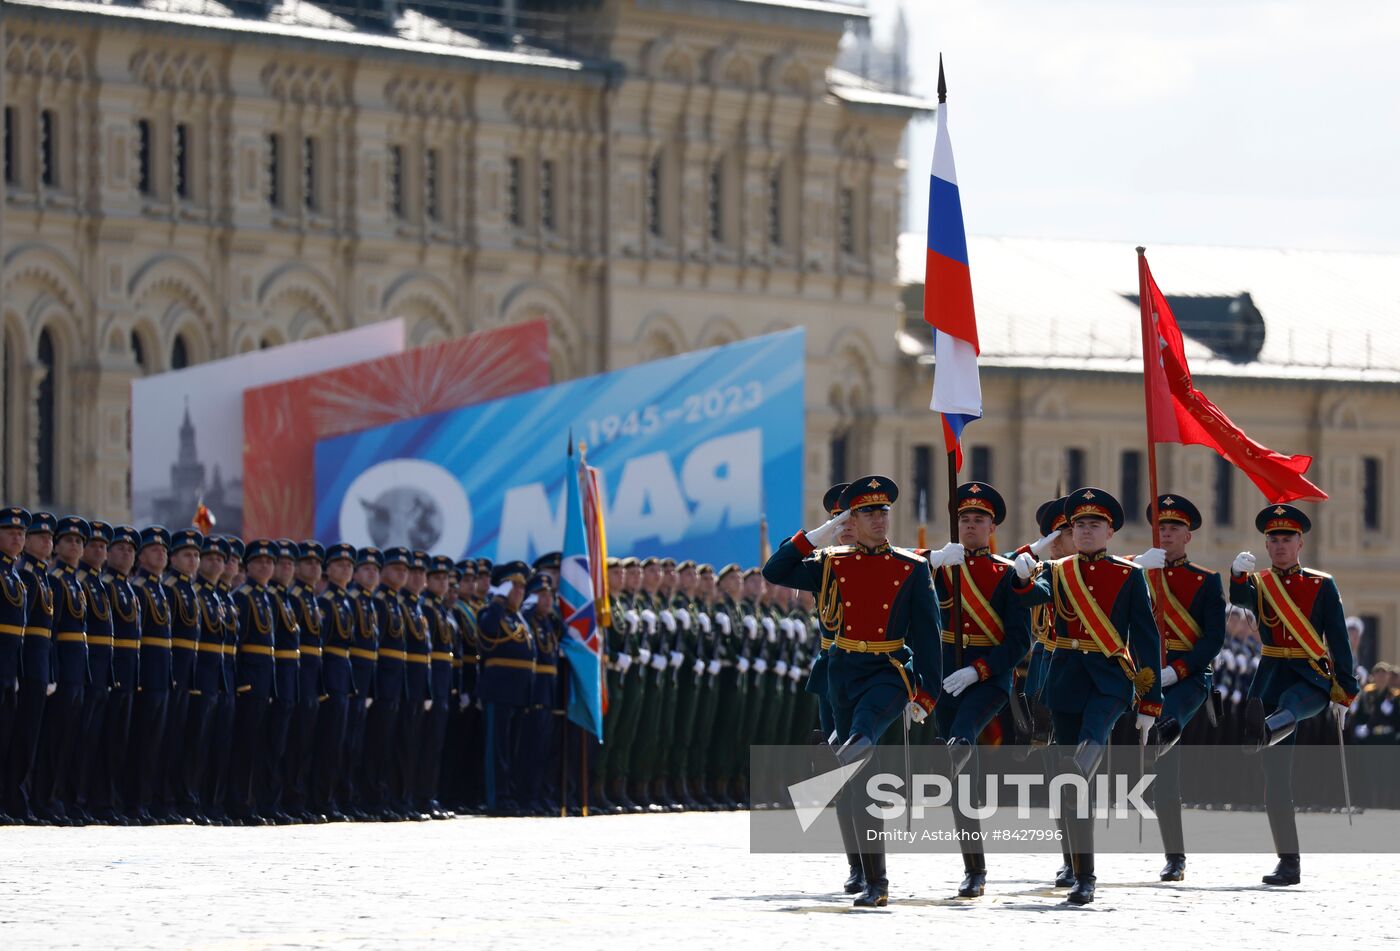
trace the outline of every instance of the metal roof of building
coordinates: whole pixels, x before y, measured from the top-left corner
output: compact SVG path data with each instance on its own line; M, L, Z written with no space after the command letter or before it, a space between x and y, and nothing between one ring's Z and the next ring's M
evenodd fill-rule
M1149 247L1146 253L1156 282L1167 297L1236 298L1250 303L1264 323L1262 346L1254 359L1233 359L1194 340L1182 320L1192 372L1199 375L1400 384L1400 254L1168 245ZM968 248L983 365L1109 372L1141 372L1141 346L1135 247L1123 242L969 236ZM927 240L922 233L905 233L898 238L899 280L905 285L923 284ZM917 328L900 334L901 349L929 361L929 340ZM1179 315L1209 310L1178 305Z

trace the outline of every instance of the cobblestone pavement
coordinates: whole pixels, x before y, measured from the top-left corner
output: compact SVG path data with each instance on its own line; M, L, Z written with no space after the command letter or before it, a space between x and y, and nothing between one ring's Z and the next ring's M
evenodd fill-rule
M7 951L39 947L256 949L324 947L374 948L555 946L572 948L693 947L893 947L892 942L927 939L979 947L1001 940L1035 948L1057 938L1083 947L1144 945L1169 933L1172 945L1275 949L1313 939L1358 939L1387 931L1400 855L1304 855L1302 886L1268 890L1258 880L1273 864L1268 856L1202 855L1190 859L1187 882L1159 884L1160 855L1100 856L1098 902L1085 909L1070 908L1048 882L1060 860L1057 855L991 855L988 896L975 902L952 899L962 868L957 855L899 855L891 857L891 907L878 911L855 911L839 890L845 863L836 856L750 855L745 814L688 814L577 819L466 819L422 824L374 824L258 829L152 828L2 829L0 835L0 942Z

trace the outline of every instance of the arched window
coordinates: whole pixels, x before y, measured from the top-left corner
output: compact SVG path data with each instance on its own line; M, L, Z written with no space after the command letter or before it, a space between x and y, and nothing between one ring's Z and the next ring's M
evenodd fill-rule
M38 390L38 424L36 444L37 452L37 493L40 504L47 506L54 503L56 483L56 379L57 367L56 350L50 330L46 329L40 335L37 349L38 361L42 371L42 378Z
M170 369L177 370L185 368L190 364L187 345L183 335L177 335L173 342L170 360Z
M150 371L145 352L145 349L140 336L136 331L132 331L130 338L130 346L134 360L142 376L148 375Z

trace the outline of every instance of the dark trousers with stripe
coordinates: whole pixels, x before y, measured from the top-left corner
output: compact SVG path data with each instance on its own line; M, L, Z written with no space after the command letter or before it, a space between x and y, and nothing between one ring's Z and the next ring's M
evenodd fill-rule
M443 776L444 748L451 714L448 701L438 701L424 717L422 728L422 747L420 753L415 794L416 804L420 811L428 811L440 805L440 800L446 798L439 787Z
M129 750L128 808L132 814L149 813L154 805L160 786L167 721L170 691L138 689L135 699L130 735Z
M519 797L523 778L519 773L518 762L524 720L526 712L524 708L507 704L488 702L484 704L485 720L484 778L485 786L485 802L490 811L516 811L522 803Z
M312 810L324 814L338 810L337 798L346 764L346 738L350 698L345 693L330 693L320 705L316 721L316 734L314 746L314 767L309 778L309 802Z
M17 698L17 714L10 744L8 801L6 811L15 818L23 819L30 815L34 767L43 723L48 683L21 678Z

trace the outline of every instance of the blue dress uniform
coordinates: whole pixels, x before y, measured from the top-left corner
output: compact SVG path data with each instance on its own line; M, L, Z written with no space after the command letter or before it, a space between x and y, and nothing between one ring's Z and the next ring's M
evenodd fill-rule
M431 652L430 680L429 687L432 706L425 716L422 731L423 736L415 789L415 810L436 819L448 819L451 814L443 809L441 787L444 746L458 678L457 651L459 637L456 622L443 597L427 591L421 601ZM429 576L440 575L450 578L457 571L452 559L446 556L433 556L429 563Z
M529 797L527 768L522 758L521 742L526 714L533 700L535 650L529 627L508 604L507 596L513 584L525 585L527 568L522 561L504 563L491 569L492 599L478 615L478 648L481 659L478 681L478 692L484 709L484 789L487 811L494 815L518 815Z
M802 531L775 550L762 572L771 584L814 592L826 603L838 598L843 616L827 662L828 691L832 705L837 743L846 744L840 755L851 760L864 756L911 701L931 711L941 679L940 627L928 561L912 552L885 544L869 547L860 544L817 549ZM839 808L856 825L865 889L855 904L866 907L886 905L888 890L883 843L872 841L884 824L854 803L854 787L863 785L858 776L846 785ZM852 482L841 494L840 508L854 514L866 509L887 509L898 498L898 487L888 477L866 476Z
M136 809L129 795L128 753L134 702L139 681L142 629L142 599L128 575L109 567L101 582L111 608L113 647L112 651L111 692L108 702L102 738L103 750L90 798L93 813L99 820L113 824L129 824ZM128 544L134 551L140 547L140 535L133 526L125 525L114 529L110 547Z
M267 586L250 579L233 594L238 614L238 649L236 670L234 743L230 767L228 810L234 821L247 825L261 825L265 822L254 809L254 775L257 764L266 754L266 718L277 687L274 656L278 607L276 596ZM244 560L246 566L261 558L276 560L279 550L271 540L252 541L246 546Z
M285 587L273 580L268 587L275 608L274 669L276 690L267 714L265 751L256 780L259 813L265 819L280 824L290 824L294 819L282 810L285 781L288 772L287 755L288 741L299 695L300 634L296 601ZM279 539L275 542L278 560L296 561L298 554L297 544L289 539Z
M954 695L944 688L935 711L939 732L948 742L954 771L961 771L972 756L980 735L1011 699L1015 671L1031 647L1030 613L1013 591L1015 576L1011 561L984 548L965 550L963 564L941 566L933 575L940 609L943 670L973 669L978 679ZM958 897L980 897L984 891L986 874L985 853L981 846L979 820L954 809L956 827L967 834L960 842L966 872ZM997 490L986 482L974 481L957 486L956 513L982 513L998 526L1005 518L1007 506ZM954 573L961 575L960 627L954 626L954 599L959 590ZM955 641L962 640L961 663Z
M1070 556L1041 566L1029 579L1014 588L1028 607L1053 602L1056 612L1056 646L1047 676L1045 699L1053 717L1056 742L1078 745L1069 767L1089 779L1096 773L1115 723L1136 702L1139 714L1160 717L1162 698L1158 669L1161 647L1144 572L1130 562L1103 551ZM1092 844L1092 818L1067 819L1075 885L1069 900L1077 905L1092 901L1096 882ZM1115 531L1123 525L1122 505L1104 490L1087 486L1068 495L1064 511L1071 525L1078 519L1091 518L1106 520Z
M286 757L286 811L300 821L320 824L327 821L323 813L309 810L311 772L314 760L317 719L324 694L323 671L323 652L325 618L315 591L303 581L297 579L289 589L289 596L296 609L300 632L298 694ZM298 547L298 562L313 561L318 569L324 564L326 548L314 540L304 540Z
M104 743L104 724L112 683L113 635L110 599L102 582L102 565L82 561L77 568L77 577L87 603L87 642L89 681L85 689L78 739L74 751L72 796L67 805L69 815L82 822L93 821L88 811L91 800L93 778L100 772L100 761L106 753ZM94 521L89 524L91 542L112 543L113 528L105 522Z
M321 677L324 694L318 714L314 753L315 764L310 785L310 807L313 813L325 816L332 821L343 821L347 818L339 809L336 798L341 783L345 760L345 741L350 698L354 690L351 650L355 645L356 627L356 601L349 589L329 580L318 601L323 620ZM342 543L331 546L326 552L324 563L326 568L339 561L356 562L356 548Z
M131 772L128 802L131 818L143 824L154 824L156 819L151 812L159 786L172 680L171 631L171 606L167 590L158 575L138 567L132 577L141 607L142 627L138 685L132 720L129 765ZM151 526L141 532L138 554L151 546L169 549L170 535L162 526Z
M482 730L483 719L477 689L479 665L477 641L478 616L485 603L476 599L470 590L477 576L476 561L467 559L456 564L468 593L460 594L452 609L456 620L459 639L457 658L460 665L458 682L459 698L456 731L449 730L449 757L444 769L456 779L451 784L454 790L454 805L458 811L479 811L484 796L481 771L478 767L482 760L484 741Z
M17 717L10 745L7 812L16 819L31 824L45 822L33 814L30 804L34 768L49 687L56 679L51 659L54 615L54 594L48 574L48 561L34 558L27 550L18 561L18 573L26 593L26 617L21 658ZM33 515L27 531L28 536L47 534L52 537L58 520L51 513L39 512Z
M87 600L75 565L58 561L49 575L54 598L53 659L56 687L46 703L34 785L34 811L43 818L60 825L72 824L66 807L72 794L71 785L79 741L85 690L89 677L87 645ZM85 520L70 516L59 520L54 541L74 536L86 547L91 528Z
M221 682L225 686L213 708L209 739L208 765L205 771L202 800L211 823L230 826L233 822L227 813L228 788L235 725L238 641L238 609L231 586L231 578L241 566L245 550L243 542L235 536L221 536L219 540L226 559L225 574L214 584L214 592L223 607L224 630L221 635Z
M397 744L399 755L395 779L394 797L397 811L415 821L427 821L431 815L418 809L415 804L424 739L425 706L430 700L431 653L432 647L421 594L414 593L405 586L398 591L401 607L406 619L405 655L405 697L400 709ZM410 552L409 570L426 573L428 566L428 554L418 550Z
M1180 796L1180 753L1173 748L1185 728L1206 701L1212 689L1212 662L1222 649L1225 633L1225 606L1223 585L1218 573L1192 563L1184 556L1168 562L1165 569L1147 571L1149 586L1162 623L1166 647L1164 675L1169 668L1177 681L1164 689L1162 717L1157 726L1159 752L1156 768L1158 779L1154 789L1154 802L1168 863L1161 874L1162 881L1180 881L1184 876L1185 859ZM1194 533L1203 523L1198 508L1180 494L1168 493L1157 497L1157 524L1177 524ZM1147 517L1152 518L1152 506L1148 506Z
M0 550L0 825L14 824L15 820L5 811L10 799L9 764L10 743L18 713L18 687L27 615L26 590L19 577L17 557ZM31 521L31 514L23 508L11 507L0 511L0 529L10 529L26 535ZM22 545L22 540L15 539L16 548Z
M408 623L398 591L382 582L374 591L373 600L379 634L374 700L367 719L366 732L367 794L370 811L387 820L402 820L408 817L394 808L393 798L401 756L397 741L400 714L407 697L407 651ZM412 553L404 547L389 548L382 554L385 568L396 565L409 566Z
M1280 862L1275 872L1263 879L1267 885L1290 885L1300 881L1300 857L1291 790L1292 748L1298 723L1327 710L1329 702L1351 705L1359 691L1340 593L1332 575L1297 565L1251 572L1231 571L1230 602L1253 612L1260 622L1261 658L1248 692L1244 730L1244 744L1249 753L1282 743L1285 749L1264 756L1267 813ZM1256 528L1263 534L1305 534L1312 528L1309 517L1292 505L1271 505L1256 516Z
M340 794L340 801L347 815L353 819L370 818L365 810L370 789L368 778L372 761L366 754L365 746L369 705L373 701L377 672L379 633L377 610L373 592L352 581L350 589L355 609L355 622L350 653L353 690L346 725L344 782ZM356 555L356 568L367 566L377 569L382 568L382 554L376 547L358 548Z
M176 823L189 823L193 819L179 812L178 803L185 778L186 734L194 672L200 637L199 599L194 587L194 578L170 568L164 579L171 608L171 669L172 685L168 708L161 797L163 818ZM202 550L204 538L202 533L194 529L184 529L171 534L170 551L172 555L186 549Z
M219 587L221 575L207 578L202 572L192 581L199 612L199 630L184 740L183 770L179 787L176 806L179 812L201 824L212 824L218 813L207 780L215 759L213 748L221 706L233 693L232 671L225 667L225 647L236 649L236 628L230 630L227 607ZM202 540L201 554L226 558L231 554L228 542L212 534Z
M531 704L523 734L522 747L533 774L527 783L526 809L540 815L553 814L560 804L559 776L561 719L558 714L559 673L562 624L556 611L545 613L526 604L525 610L535 646L535 662ZM545 589L553 589L549 575L535 574L527 584L527 598Z

